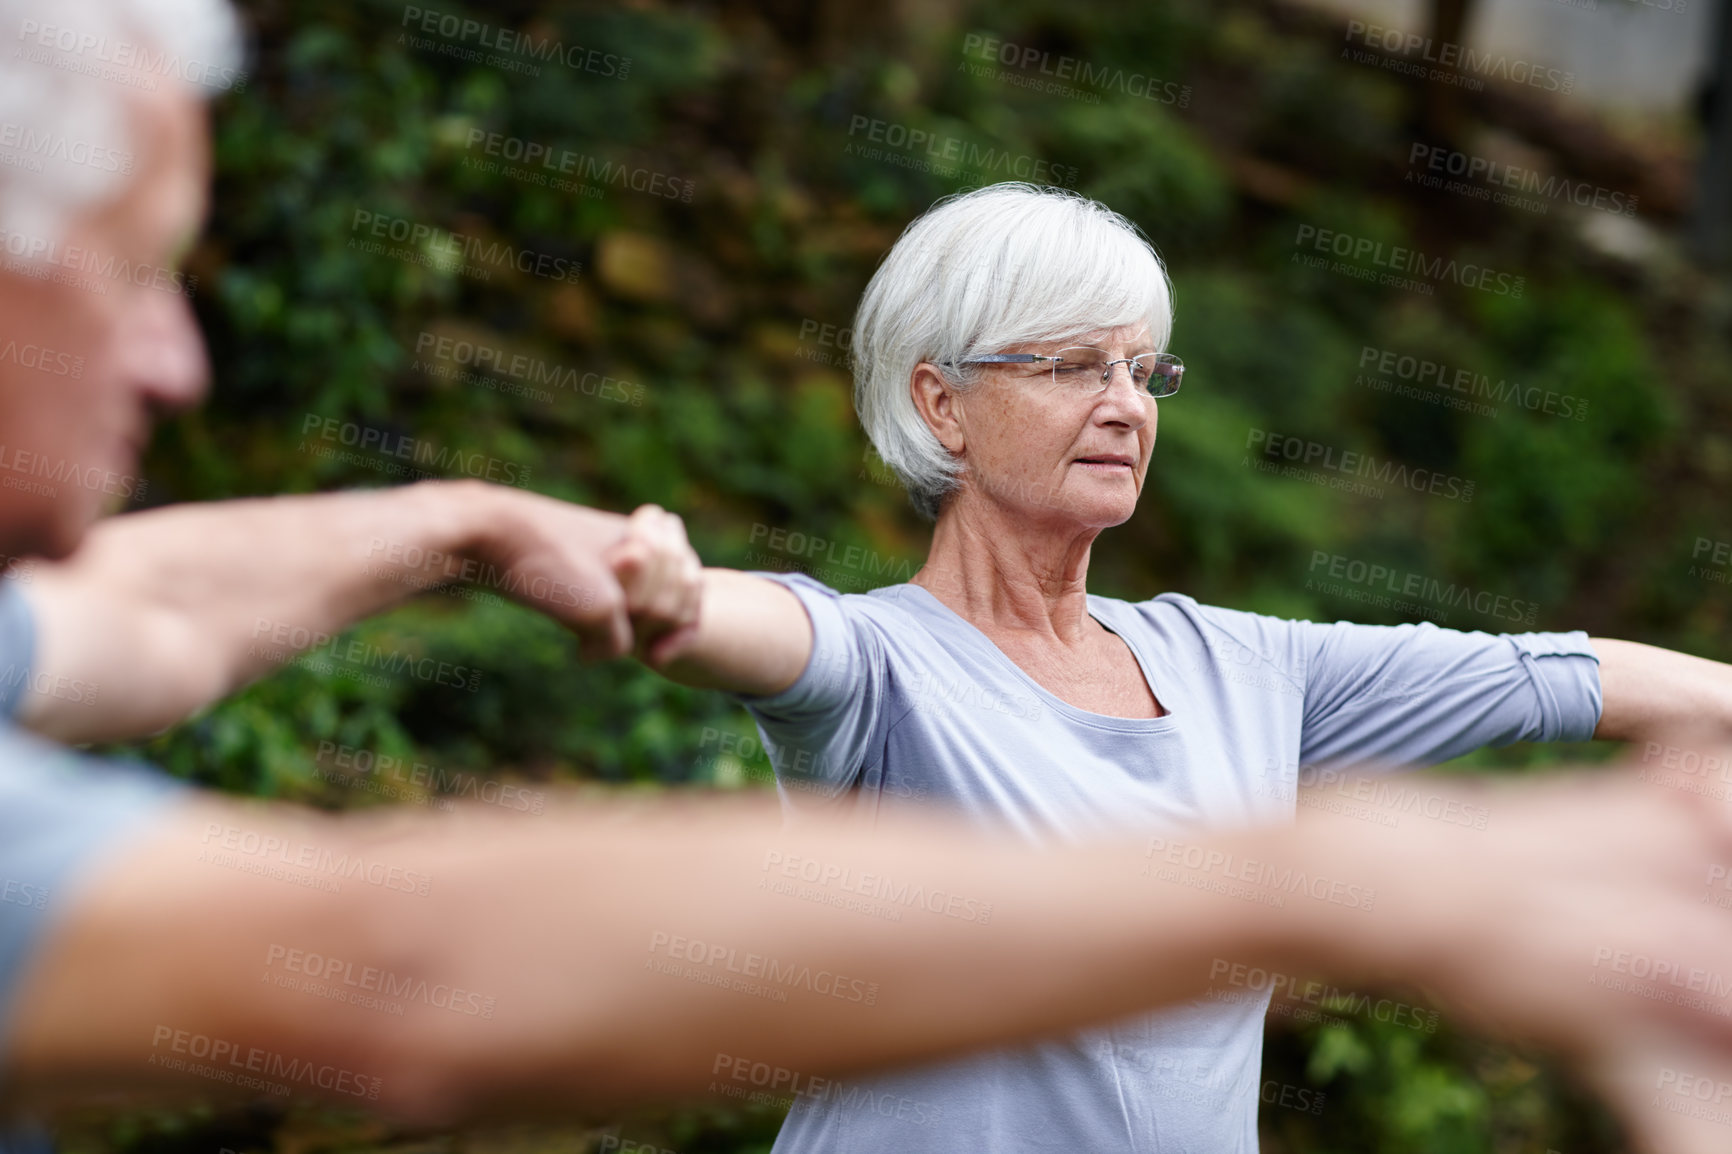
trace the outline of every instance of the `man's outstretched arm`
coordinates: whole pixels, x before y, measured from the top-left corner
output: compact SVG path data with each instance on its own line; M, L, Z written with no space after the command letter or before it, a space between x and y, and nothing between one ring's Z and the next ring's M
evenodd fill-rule
M1666 1108L1668 1094L1732 1084L1732 999L1703 982L1732 956L1732 926L1701 898L1713 864L1732 860L1732 818L1708 800L1616 776L1475 790L1444 778L1429 784L1491 814L1485 830L1403 816L1393 826L1302 808L1298 826L1176 841L1146 838L1042 853L923 815L886 816L875 833L834 821L783 829L769 805L560 802L542 815L322 817L278 806L187 801L73 890L15 996L3 1062L14 1101L45 1103L127 1086L252 1094L268 1082L437 1124L502 1112L559 1112L738 1085L809 1096L858 1071L1055 1033L1201 995L1238 965L1364 981L1392 977L1425 983L1464 1024L1542 1043L1575 1057L1655 1152L1697 1154L1724 1149L1726 1126ZM844 896L870 878L944 894L889 919L802 897L799 884ZM1648 998L1617 974L1672 974L1691 997Z
M470 581L547 613L580 633L588 657L618 656L632 644L623 598L603 555L627 535L628 518L501 486L457 480L375 490L190 504L111 518L96 527L75 556L59 564L34 563L29 581L18 584L33 608L38 641L30 688L20 706L20 721L31 729L70 743L122 739L156 732L272 670L294 653L325 643L354 622L440 584Z

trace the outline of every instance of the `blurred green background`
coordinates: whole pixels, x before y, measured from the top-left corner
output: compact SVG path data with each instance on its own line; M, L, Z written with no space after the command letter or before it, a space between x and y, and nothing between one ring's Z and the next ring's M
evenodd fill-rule
M246 85L215 104L216 181L208 232L189 264L216 368L214 398L161 433L147 462L153 502L396 484L383 454L321 455L327 418L497 459L537 491L622 511L650 501L680 512L707 562L753 568L803 567L845 592L905 578L923 557L927 529L869 452L851 410L845 333L861 288L901 228L940 195L1029 172L1100 198L1144 227L1171 266L1186 390L1162 406L1161 436L1141 509L1096 548L1092 590L1133 600L1181 590L1204 601L1296 617L1392 622L1424 615L1460 630L1586 629L1729 659L1725 575L1692 553L1732 535L1721 497L1732 477L1732 296L1680 254L1691 126L1590 116L1536 90L1439 88L1342 55L1344 19L1256 0L1085 5L1045 0L968 4L440 5L425 10L583 47L564 63L508 52L503 65L463 57L476 43L422 31L420 8L371 0L251 0L243 6L255 45ZM338 773L321 741L515 783L598 782L642 788L767 788L768 761L724 752L718 734L751 735L745 714L718 695L674 688L627 662L585 667L561 629L499 600L429 593L354 634L482 671L475 692L301 661L134 751L214 788L334 807L440 803L416 788L381 797ZM1574 1153L1620 1149L1615 1127L1548 1062L1442 1027L1432 1035L1343 1011L1318 1024L1271 1017L1265 1076L1326 1094L1320 1114L1264 1107L1265 1151ZM768 1150L777 1112L683 1106L577 1127L418 1134L317 1108L96 1113L63 1133L68 1149L152 1152L664 1149L685 1153ZM1541 212L1423 186L1409 163L1415 141L1476 152L1513 139L1542 170L1637 197L1639 233L1553 198ZM1261 472L1247 463L1253 431L1299 437L1473 481L1471 502L1390 486L1379 499ZM1301 263L1304 226L1421 249L1525 277L1520 296L1440 282L1427 294ZM1573 399L1568 416L1512 400L1463 411L1435 387L1362 366L1370 348ZM1326 577L1336 557L1536 606L1530 620L1431 599L1418 610L1364 600L1365 585ZM1156 81L1065 80L982 58L985 36ZM380 219L475 239L463 268L428 241L365 246ZM1581 747L1486 752L1458 768L1505 770L1616 751ZM564 280L518 272L484 247L507 244L580 271ZM528 358L542 380L458 362L466 343ZM510 158L529 147L575 158L564 173ZM958 161L892 143L922 131Z

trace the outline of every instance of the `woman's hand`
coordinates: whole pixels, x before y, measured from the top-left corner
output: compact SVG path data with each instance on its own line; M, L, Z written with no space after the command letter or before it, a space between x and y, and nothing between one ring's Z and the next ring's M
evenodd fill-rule
M625 595L633 636L633 654L658 671L682 654L697 637L704 590L704 564L689 543L681 517L653 505L643 505L630 514L624 536L608 548L603 555Z

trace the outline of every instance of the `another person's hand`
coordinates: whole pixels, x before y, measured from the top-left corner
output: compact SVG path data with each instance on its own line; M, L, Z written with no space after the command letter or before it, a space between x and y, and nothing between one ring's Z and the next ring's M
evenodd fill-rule
M1473 1028L1539 1043L1571 1056L1625 1122L1639 1147L1654 1154L1701 1154L1732 1149L1732 908L1732 803L1715 798L1709 773L1655 775L1632 767L1545 784L1507 783L1458 795L1490 811L1483 831L1404 815L1397 829L1364 830L1366 840L1388 840L1390 872L1378 894L1378 918L1406 928L1390 970L1418 977ZM1717 762L1732 773L1732 746L1693 743L1697 766ZM1430 781L1445 798L1456 795L1457 784ZM1331 818L1348 841L1355 822ZM1396 783L1396 790L1417 788L1412 778Z
M627 599L608 554L628 538L628 517L502 486L486 485L477 490L488 504L485 534L475 549L478 571L468 577L566 625L579 636L581 656L587 661L616 657L633 651L633 631L627 610Z

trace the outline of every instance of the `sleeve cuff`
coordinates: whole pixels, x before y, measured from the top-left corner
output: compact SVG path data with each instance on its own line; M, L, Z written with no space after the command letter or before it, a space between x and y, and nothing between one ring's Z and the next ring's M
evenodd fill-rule
M1598 656L1584 630L1556 633L1534 633L1506 635L1517 649L1535 687L1541 714L1541 732L1536 741L1574 741L1591 740L1599 722L1603 706Z

